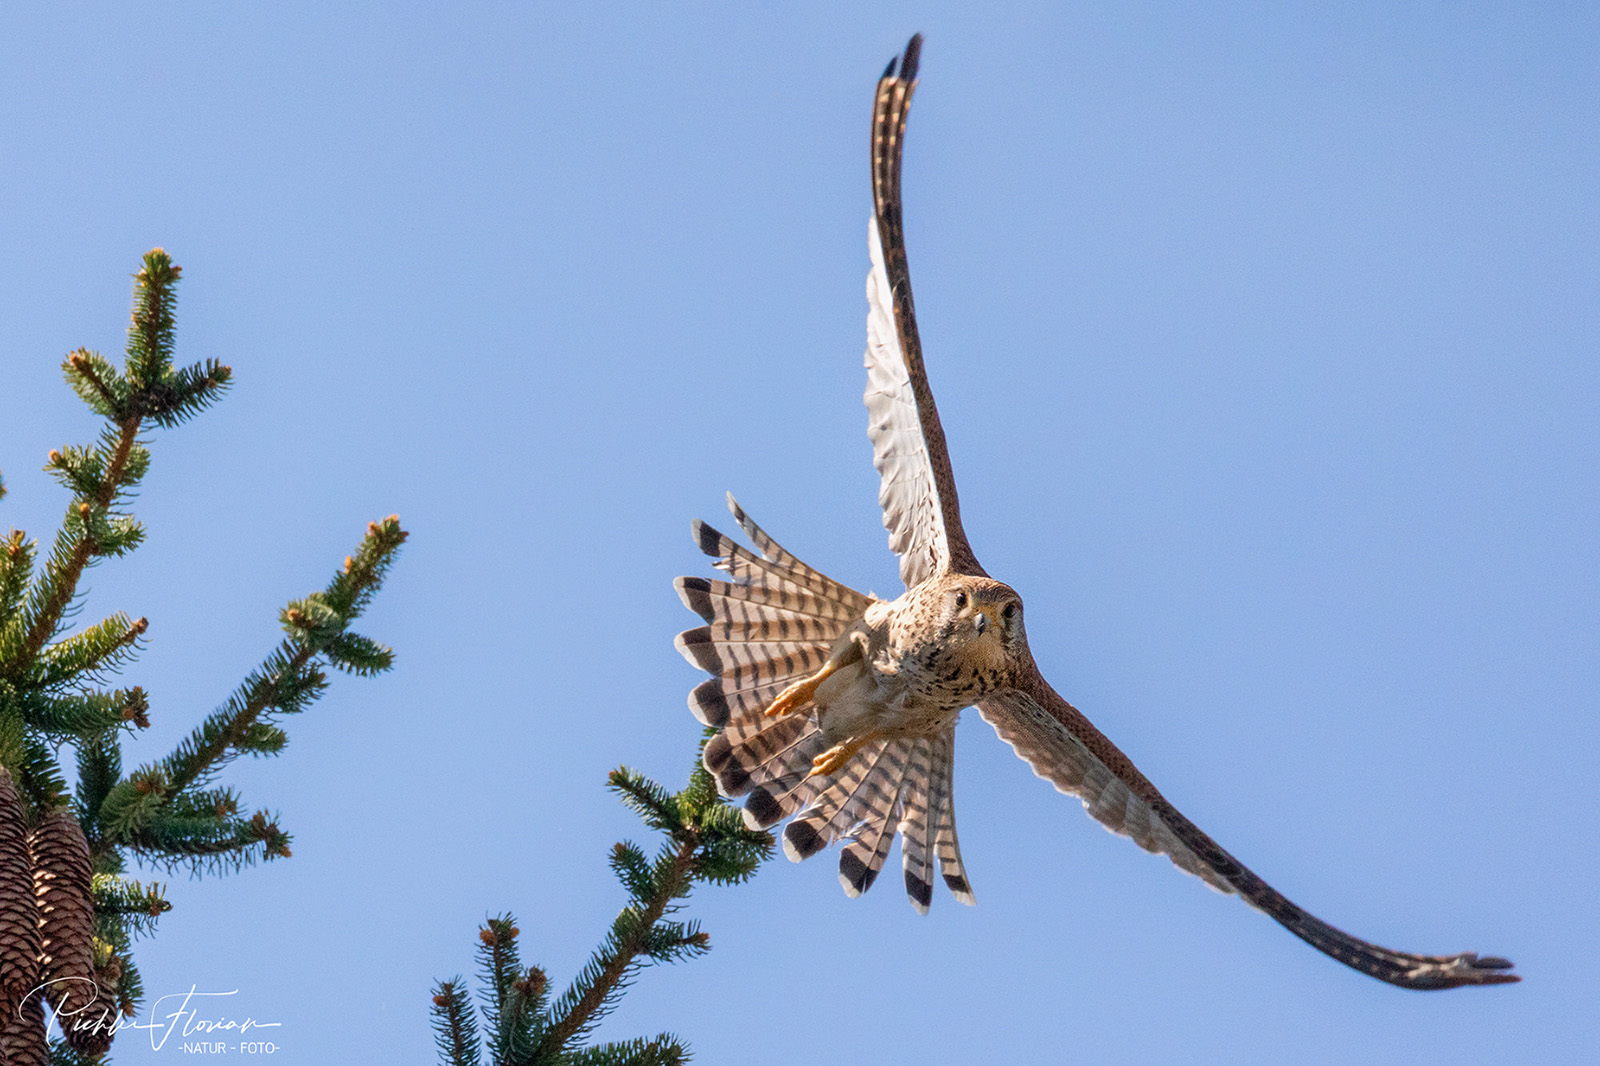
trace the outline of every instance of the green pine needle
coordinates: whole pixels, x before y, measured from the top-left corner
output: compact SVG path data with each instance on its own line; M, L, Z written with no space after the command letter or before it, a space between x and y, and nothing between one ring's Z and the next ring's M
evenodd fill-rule
M130 620L125 613L117 612L96 625L88 627L43 649L33 669L33 683L42 689L115 672L135 659L140 649L140 641L149 625L145 619Z
M162 883L153 883L147 886L138 881L116 875L99 874L94 877L92 889L97 923L96 934L125 952L129 935L144 936L152 933L160 916L172 909L165 897Z
M99 353L81 348L63 360L62 369L67 382L85 403L96 413L111 422L120 422L126 417L129 404L129 388L121 373Z
M169 255L160 247L145 255L142 269L135 274L134 306L127 342L127 375L136 390L147 388L161 381L170 367L174 346L176 287L182 268L173 263Z
M440 982L435 986L432 1011L435 1040L442 1062L449 1066L481 1066L480 1039L467 997L461 990L462 978L458 976L448 981Z
M643 775L623 767L608 775L607 786L664 839L653 861L636 844L625 841L613 846L609 862L629 898L593 954L566 990L547 1005L539 998L529 1029L531 1045L520 1045L506 1038L511 975L520 968L513 942L518 932L509 914L489 921L479 932L486 1029L491 1032L491 1060L497 1066L633 1064L639 1066L687 1061L688 1048L672 1035L583 1047L583 1041L612 1010L645 964L687 960L709 951L709 938L696 922L672 918L698 881L733 884L748 879L775 848L770 834L745 828L741 816L716 794L714 785L698 764L683 792L673 794ZM449 1066L468 1060L448 1021L450 1008L460 997L459 979L435 986L434 1025L442 1062ZM529 974L537 973L542 998L544 974L535 967Z
M232 369L214 360L174 367L176 287L182 271L162 249L154 249L135 276L133 311L123 368L85 347L67 355L62 369L69 386L105 422L95 442L52 450L45 468L72 496L47 554L16 529L0 539L0 762L18 784L26 816L72 802L91 852L97 964L120 970L119 1004L130 1009L142 994L142 983L129 955L132 937L149 934L168 905L158 884L146 886L121 875L131 855L164 867L214 874L290 854L291 838L266 811L242 818L238 794L211 782L235 756L279 754L289 740L278 719L305 709L326 690L328 666L361 675L380 673L392 664L393 652L347 628L376 593L406 534L394 517L369 525L367 535L325 592L309 596L290 637L168 756L125 775L120 744L126 731L149 726L149 698L140 686L111 688L104 679L134 661L147 625L120 613L73 632L82 597L81 581L88 568L138 548L145 530L125 508L149 470L151 455L143 430L177 425L220 399L232 381ZM76 789L70 793L57 758L67 744L76 750ZM77 1063L81 1059L63 1045L54 1047L54 1061Z
M652 1039L637 1038L632 1040L598 1045L575 1052L565 1059L566 1066L679 1066L689 1060L689 1049L672 1034L663 1033Z

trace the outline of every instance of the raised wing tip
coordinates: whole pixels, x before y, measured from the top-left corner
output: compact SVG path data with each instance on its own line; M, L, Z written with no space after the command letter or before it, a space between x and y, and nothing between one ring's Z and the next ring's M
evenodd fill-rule
M726 495L727 506L730 513L742 527L746 524L746 513L737 501L732 492L728 491Z
M724 539L722 534L703 520L696 518L691 522L691 532L693 540L702 552L713 559L720 559L725 555Z
M914 34L910 39L903 54L901 62L900 77L904 80L909 82L915 80L917 76L921 49L923 38L920 32Z
M1494 985L1520 982L1521 976L1510 972L1514 964L1502 957L1480 957L1474 953L1465 953L1453 957L1418 960L1425 963L1401 974L1383 978L1401 986L1424 990L1448 989L1467 986Z
M892 58L884 70L882 79L898 78L907 82L914 81L917 75L923 37L920 32L914 34L909 41L902 55Z
M1500 957L1481 957L1466 955L1473 978L1465 983L1478 984L1491 984L1518 983L1522 980L1521 975L1509 972L1515 966L1510 960Z

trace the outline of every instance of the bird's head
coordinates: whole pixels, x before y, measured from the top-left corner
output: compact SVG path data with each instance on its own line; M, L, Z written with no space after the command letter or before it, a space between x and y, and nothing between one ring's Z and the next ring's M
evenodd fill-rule
M1023 607L1020 596L1008 585L986 577L961 576L951 581L943 591L941 630L944 640L965 650L965 654L985 660L993 667L1018 663L1027 655L1027 647L1023 619Z

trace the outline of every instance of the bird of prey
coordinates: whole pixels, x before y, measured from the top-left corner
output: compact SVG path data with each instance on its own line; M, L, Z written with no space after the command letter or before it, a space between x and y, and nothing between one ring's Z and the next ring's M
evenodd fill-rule
M753 550L696 521L696 542L728 579L680 578L674 584L684 603L707 623L676 638L687 660L714 675L693 689L688 703L701 722L718 730L705 746L703 762L725 796L745 796L744 817L752 827L768 828L790 818L781 838L787 857L798 862L840 841L839 877L848 896L860 895L874 882L898 834L907 894L919 912L930 906L935 862L947 887L962 903L973 901L956 834L952 788L954 726L961 711L971 705L1037 774L1080 800L1096 820L1224 893L1236 893L1315 948L1358 971L1405 988L1433 989L1518 981L1506 959L1474 955L1423 956L1390 950L1346 934L1303 911L1253 873L1179 812L1117 747L1043 679L1028 648L1021 598L1011 587L986 575L963 530L946 441L924 369L903 238L900 175L905 124L917 78L920 35L888 67L876 87L871 129L871 174L876 213L869 229L867 384L865 397L884 522L907 592L891 602L862 594L816 571L782 548L729 497L730 508Z

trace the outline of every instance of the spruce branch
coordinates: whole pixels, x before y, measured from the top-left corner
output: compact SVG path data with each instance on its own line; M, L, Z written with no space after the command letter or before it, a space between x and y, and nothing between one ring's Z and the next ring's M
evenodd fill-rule
M115 444L100 481L99 491L90 498L80 498L69 509L43 576L30 600L29 614L30 618L22 646L7 663L0 665L0 673L14 673L18 666L35 658L47 641L59 631L63 614L76 596L81 575L100 547L94 537L93 515L107 509L120 489L139 428L138 417L129 417L122 422Z
M0 544L0 629L9 628L20 606L32 573L36 545L26 541L24 531L13 529ZM4 649L0 649L0 657L5 655Z
M316 660L320 657L336 664L355 646L381 652L384 670L392 663L393 651L349 632L347 628L375 594L407 535L395 516L368 525L367 534L354 556L349 556L326 590L290 604L281 615L290 635L230 698L154 769L159 769L172 793L204 784L240 753L276 754L287 739L272 723L275 717L299 712L326 689L327 679ZM369 663L367 674L380 668Z
M652 1039L637 1038L627 1041L605 1044L579 1050L565 1060L566 1066L679 1066L689 1059L689 1049L672 1034L663 1033Z
M689 959L709 950L709 936L695 923L673 919L697 881L730 884L746 881L774 851L772 835L745 827L741 816L718 796L708 774L697 765L686 788L675 795L639 773L621 767L608 776L607 786L664 839L653 860L635 843L622 841L612 848L610 864L629 898L596 951L567 989L546 1006L544 971L531 967L519 987L521 968L514 941L519 932L509 914L489 920L479 932L485 1021L493 1066L680 1063L687 1059L688 1049L672 1034L587 1047L578 1046L610 1012L643 965ZM434 1025L442 1063L477 1062L478 1031L452 1021L461 997L458 978L435 986Z
M160 916L171 910L171 905L163 894L164 887L159 881L148 885L119 875L97 874L93 877L92 888L97 920L96 935L109 943L126 950L129 935L138 936L152 933Z
M482 1012L492 1063L525 1062L540 1031L548 984L546 974L537 967L523 968L515 941L520 932L508 914L488 919L479 931L479 966L483 988Z
M553 1006L554 1018L536 1052L534 1061L552 1061L560 1054L566 1052L570 1043L588 1034L615 1007L616 1002L644 961L639 956L648 956L657 925L679 897L688 893L687 876L699 839L688 830L664 850L665 867L653 881L651 895L624 909L618 916L606 938L575 981ZM701 949L708 945L708 938L699 933Z
M110 421L120 423L126 416L128 386L112 364L97 353L84 347L68 355L63 364L63 374L68 383L93 411Z
M305 709L327 686L327 667L370 676L391 666L393 652L348 628L378 589L405 535L394 517L369 525L367 537L324 592L314 594L303 615L316 618L314 633L295 629L233 695L168 756L125 775L120 742L128 732L149 726L149 699L142 686L110 687L103 679L132 662L149 624L120 613L71 634L67 631L82 603L81 580L88 567L138 548L145 530L125 508L150 468L146 428L175 426L216 401L231 384L232 369L215 360L174 367L176 289L182 270L159 248L146 255L136 278L125 362L120 368L86 347L69 354L61 365L68 384L106 422L94 443L51 450L45 469L72 495L47 555L17 529L0 539L0 777L14 785L7 801L15 823L0 836L0 870L8 858L39 878L39 854L31 843L16 847L17 825L46 826L71 845L70 878L55 877L48 908L41 895L38 950L6 948L26 976L61 953L49 944L71 942L78 976L93 980L98 1000L131 1014L144 986L130 956L132 938L152 932L159 915L170 908L159 884L144 885L122 875L129 856L200 874L290 855L290 837L266 811L242 817L238 794L211 781L237 754L276 755L288 742L276 719ZM0 1061L99 1062L112 1034L76 1025L48 1052L37 1002L28 1016L9 1014L0 1041ZM36 923L0 913L0 938L19 942ZM70 791L58 760L64 742L77 749L76 788ZM70 936L47 929L55 914L75 915ZM53 844L56 865L66 852Z
M175 792L194 785L203 785L251 741L251 729L262 716L274 710L284 713L296 712L325 688L325 678L309 664L315 651L308 647L292 649L286 644L273 652L262 666L253 671L230 699L199 726L171 754L149 770L160 775L168 792Z
M432 1012L435 1037L441 1060L447 1066L481 1066L480 1039L477 1027L472 1017L470 1003L466 994L461 990L462 980L459 976L449 981L439 982L435 988Z
M21 753L16 762L8 765L15 771L20 771L20 785L29 804L36 810L47 810L59 804L69 791L55 758L54 746L44 738L30 732L23 739Z
M145 860L169 869L186 866L194 873L220 873L239 869L257 862L289 857L291 838L278 827L277 820L260 811L248 818L207 815L185 815L163 810L123 842Z
M100 812L112 791L121 780L122 768L120 738L115 733L102 733L78 744L78 780L76 790L76 802L80 811ZM93 868L97 874L120 873L122 866L120 854L107 838L99 818L86 819L85 833L90 849Z
M169 369L174 349L176 286L183 269L159 246L145 254L142 267L135 275L135 296L127 344L127 368L129 381L137 388L146 387L162 380Z
M17 702L29 727L64 740L90 737L141 719L148 725L145 714L148 704L142 689L137 688L107 692L91 691L53 695L32 688Z
M122 612L116 612L104 620L50 646L42 651L33 669L33 683L42 688L53 687L72 680L107 672L115 672L134 658L138 650L138 643L148 629L148 620L142 617L131 621Z

